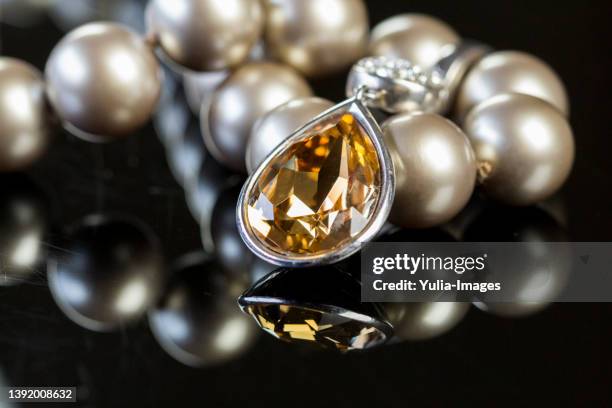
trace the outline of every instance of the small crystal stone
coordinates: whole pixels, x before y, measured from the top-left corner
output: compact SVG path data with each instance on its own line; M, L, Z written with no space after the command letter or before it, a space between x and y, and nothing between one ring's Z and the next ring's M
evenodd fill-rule
M392 58L380 56L374 57L366 57L359 61L356 65L364 69L367 73L381 78L405 80L417 82L424 85L435 87L439 87L441 83L440 73L435 71L429 72L425 72L418 66L412 65L409 61L398 58Z

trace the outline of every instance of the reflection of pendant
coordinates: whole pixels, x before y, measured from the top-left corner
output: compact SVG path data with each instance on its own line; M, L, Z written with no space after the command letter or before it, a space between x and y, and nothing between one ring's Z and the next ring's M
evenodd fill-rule
M239 298L238 302L243 311L252 316L261 328L278 339L292 343L301 343L314 344L343 351L369 349L387 343L393 337L393 327L387 322L385 314L376 303L360 302L361 284L355 277L345 271L347 267L351 269L351 265L338 266L334 265L311 268L306 275L302 271L289 268L280 268L259 281Z
M276 148L250 177L243 188L238 202L237 215L240 234L250 249L266 261L285 266L305 266L335 262L347 257L359 250L361 244L372 239L385 223L392 204L395 186L393 165L382 139L382 131L367 107L374 107L392 111L410 106L425 108L435 106L438 96L432 75L425 75L405 61L368 58L355 65L349 78L349 99L328 110L294 133Z

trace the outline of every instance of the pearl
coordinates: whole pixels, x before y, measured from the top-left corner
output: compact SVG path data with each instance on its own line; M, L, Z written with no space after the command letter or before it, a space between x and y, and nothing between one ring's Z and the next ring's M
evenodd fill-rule
M201 367L224 363L238 357L249 349L258 337L259 331L248 315L242 313L236 303L236 289L242 291L247 288L241 283L231 279L204 252L183 255L174 265L171 280L157 306L149 312L149 323L154 336L165 351L176 360L188 366Z
M192 116L185 94L179 84L177 75L167 68L163 68L164 79L162 85L162 90L156 111L152 119L152 124L159 139L165 147L178 143L183 139L184 133L188 127Z
M67 128L80 137L92 141L104 141L131 133L147 122L156 106L161 87L161 70L153 52L137 34L124 26L112 23L91 23L80 27L67 34L54 48L47 62L45 72L48 83L48 93L53 106Z
M0 172L20 170L28 166L41 157L47 150L49 144L51 120L45 101L45 88L42 76L36 68L22 61L6 57L0 57Z
M147 25L149 32L155 35L160 47L172 61L184 67L197 71L213 71L236 67L247 59L251 50L260 37L263 29L263 11L259 0L151 0L147 9Z
M183 72L183 84L185 96L191 110L195 115L199 115L204 103L208 103L211 96L218 87L229 75L229 71L218 71L214 72L207 72L203 73L189 72Z
M204 108L201 116L202 132L206 145L214 157L223 164L234 171L246 172L245 158L246 145L253 126L257 119L269 111L282 104L296 98L311 96L312 92L307 82L296 72L287 66L268 62L254 62L243 66L234 72L214 93L207 114Z
M449 331L460 323L466 315L470 307L470 303L446 302L422 302L420 303L387 303L383 304L383 308L389 321L394 329L395 337L400 340L409 341L425 340L437 337Z
M49 203L43 191L28 178L20 174L12 174L0 176L0 185L2 185L2 197L0 204L0 287L16 285L25 282L39 270L40 263L46 254L44 243L49 225L48 218Z
M489 196L510 205L529 205L545 199L557 191L563 184L569 175L574 157L574 143L572 131L565 117L556 108L540 99L531 96L514 94L516 95L501 95L490 99L475 107L465 119L464 129L471 142L484 177L482 188Z
M387 19L381 22L373 28L370 42L369 51L371 55L403 58L425 70L432 68L441 59L451 52L460 40L459 35L444 22L428 15L416 14L402 14Z
M263 116L257 121L253 128L247 145L246 158L246 166L249 173L252 173L277 146L295 131L302 127L318 115L334 105L331 101L316 97L306 97L290 101L274 109Z
M166 157L168 165L174 177L177 181L184 189L196 183L200 169L203 163L209 156L206 151L203 142L198 123L193 119L183 133L183 137L166 146Z
M347 67L361 57L366 51L369 27L367 11L363 0L264 0L266 15L266 41L273 56L301 71L307 77L318 77L334 73Z
M60 309L73 321L84 328L95 331L109 331L138 319L152 306L159 296L163 283L163 262L159 242L147 226L133 219L117 217L113 218L98 215L87 217L70 232L66 243L62 245L62 251L50 260L48 266L48 279L51 292Z
M202 137L199 128L199 121L191 114L185 94L181 88L167 89L166 94L161 97L159 105L153 118L153 124L158 135L165 147L168 166L177 182L184 188L194 183L198 176L198 172L206 154ZM166 75L164 84L166 87L173 78Z
M396 189L394 201L390 216L390 221L400 226L408 228L425 228L440 224L449 220L459 212L467 203L473 191L476 177L476 163L474 154L467 138L460 129L447 119L435 114L402 114L391 117L383 125L384 139L388 148L394 165L396 178Z
M204 158L198 170L196 178L190 183L184 185L186 200L188 207L194 218L200 225L201 236L204 249L211 252L214 251L214 244L211 234L211 227L213 216L213 209L222 191L243 181L241 176L232 173L215 160L206 152L204 152Z
M551 67L538 58L526 53L515 51L500 51L488 55L481 59L469 72L459 90L456 106L456 114L458 118L463 118L476 105L496 95L507 93L516 93L530 95L543 99L556 107L566 116L569 111L569 103L563 83Z

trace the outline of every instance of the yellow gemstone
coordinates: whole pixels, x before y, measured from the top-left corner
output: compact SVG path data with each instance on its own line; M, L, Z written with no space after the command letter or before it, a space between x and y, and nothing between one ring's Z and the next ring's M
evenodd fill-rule
M341 113L321 122L308 131L304 136L271 161L257 181L256 186L247 198L247 223L259 240L273 250L285 254L320 254L332 250L356 238L369 223L377 204L381 185L380 165L377 153L371 139L351 113Z
M261 328L279 339L290 342L310 342L322 346L342 350L365 349L382 344L386 339L386 335L380 330L372 325L343 316L313 309L295 306L271 304L249 305L246 310L254 318Z

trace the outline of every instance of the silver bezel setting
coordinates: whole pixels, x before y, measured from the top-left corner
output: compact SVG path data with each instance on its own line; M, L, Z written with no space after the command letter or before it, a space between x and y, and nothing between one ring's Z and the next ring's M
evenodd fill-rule
M360 250L363 244L373 239L385 223L391 209L395 191L395 181L393 164L388 151L383 141L382 132L378 124L362 100L364 93L359 91L355 96L327 110L314 118L304 126L296 131L272 151L247 180L242 189L237 203L237 224L241 237L249 249L259 257L265 261L276 265L290 267L304 267L334 263L343 260ZM273 159L307 134L308 130L321 121L343 109L348 113L353 114L370 138L378 156L381 175L381 184L380 193L372 217L367 225L354 240L340 246L336 249L315 255L286 255L271 249L257 238L248 223L246 200L263 172L269 165Z

